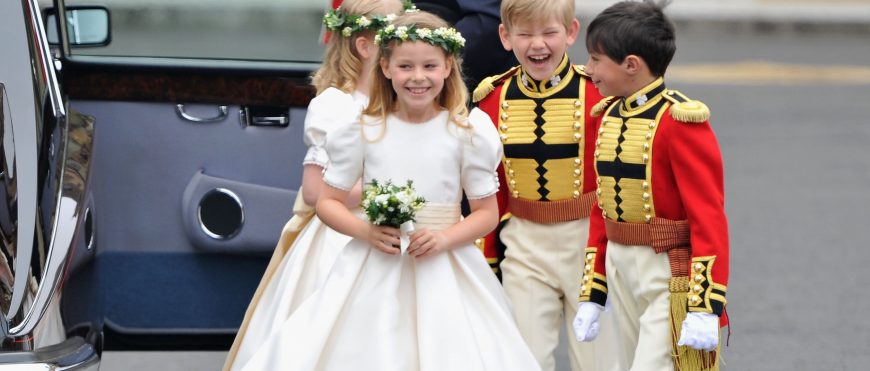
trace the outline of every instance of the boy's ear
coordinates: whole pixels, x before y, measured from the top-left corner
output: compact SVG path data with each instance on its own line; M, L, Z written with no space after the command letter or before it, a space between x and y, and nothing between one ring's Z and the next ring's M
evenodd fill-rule
M632 54L626 56L622 64L627 72L630 74L635 74L641 71L645 66L643 59L636 55Z
M498 31L500 39L504 49L508 51L512 51L512 48L509 36L511 36L503 23L499 25Z
M579 33L580 26L580 22L576 18L572 20L570 27L566 29L567 35L567 41L568 45L572 45L576 40Z

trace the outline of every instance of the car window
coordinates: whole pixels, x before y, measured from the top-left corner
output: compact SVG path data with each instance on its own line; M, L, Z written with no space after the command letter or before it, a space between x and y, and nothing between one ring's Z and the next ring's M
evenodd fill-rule
M323 52L321 19L324 11L330 3L326 0L101 0L99 4L108 8L110 15L111 39L108 45L95 47L78 47L71 50L70 55L135 57L153 57L308 62L319 62ZM69 6L94 4L92 0L66 0L65 4Z

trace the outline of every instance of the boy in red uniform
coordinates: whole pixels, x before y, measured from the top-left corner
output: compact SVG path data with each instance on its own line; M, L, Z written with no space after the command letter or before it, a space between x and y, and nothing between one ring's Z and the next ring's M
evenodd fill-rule
M588 216L594 201L594 170L591 166L593 143L586 140L595 134L596 121L589 116L590 108L601 100L601 96L589 80L583 67L570 63L566 51L578 35L579 23L574 16L574 0L503 0L501 7L502 23L499 30L503 46L512 51L521 64L500 75L484 79L474 92L474 100L492 119L499 131L504 148L504 156L499 172L500 183L499 204L503 222L496 235L490 235L482 242L485 253L502 277L505 290L513 304L514 314L522 334L544 371L552 371L555 366L553 353L559 342L559 329L566 325L569 336L573 334L569 324L575 313L583 266L583 253L588 231ZM596 370L596 354L591 345L571 341L569 355L572 371Z
M597 184L598 203L592 210L586 259L587 265L580 293L581 303L573 324L579 341L593 341L598 329L598 316L607 300L611 302L612 321L604 320L616 341L617 370L687 371L718 369L719 320L724 324L729 255L727 223L724 211L723 168L718 144L708 121L709 111L705 105L665 86L663 76L675 52L673 26L656 5L643 2L620 2L605 10L590 23L586 41L590 56L587 68L591 80L603 94L618 97L604 101L593 109L593 115L601 116L594 156Z

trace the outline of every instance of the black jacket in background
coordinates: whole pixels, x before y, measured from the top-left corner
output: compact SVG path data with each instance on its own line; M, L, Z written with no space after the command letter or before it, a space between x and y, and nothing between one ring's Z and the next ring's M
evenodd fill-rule
M414 4L420 9L440 16L453 25L463 36L466 40L466 45L463 52L463 71L469 92L473 91L481 80L485 77L501 73L518 64L512 52L504 50L498 35L498 27L500 23L500 10L501 0L415 0Z

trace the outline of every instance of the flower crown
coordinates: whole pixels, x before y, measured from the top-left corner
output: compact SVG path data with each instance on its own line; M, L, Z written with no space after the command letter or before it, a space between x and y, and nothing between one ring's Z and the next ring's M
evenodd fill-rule
M423 41L435 46L439 46L446 50L448 53L456 55L460 54L462 49L465 45L465 40L460 33L451 27L440 27L434 30L427 28L419 28L415 25L401 26L397 26L390 24L378 31L374 40L377 45L385 45L393 40L406 41Z
M359 14L352 14L344 11L339 7L325 13L323 19L323 23L328 30L334 32L340 32L343 36L348 37L357 32L365 30L377 30L386 26L396 18L396 14L390 14L383 16L374 16L370 18ZM409 12L417 11L416 7L410 0L403 0L403 12Z

